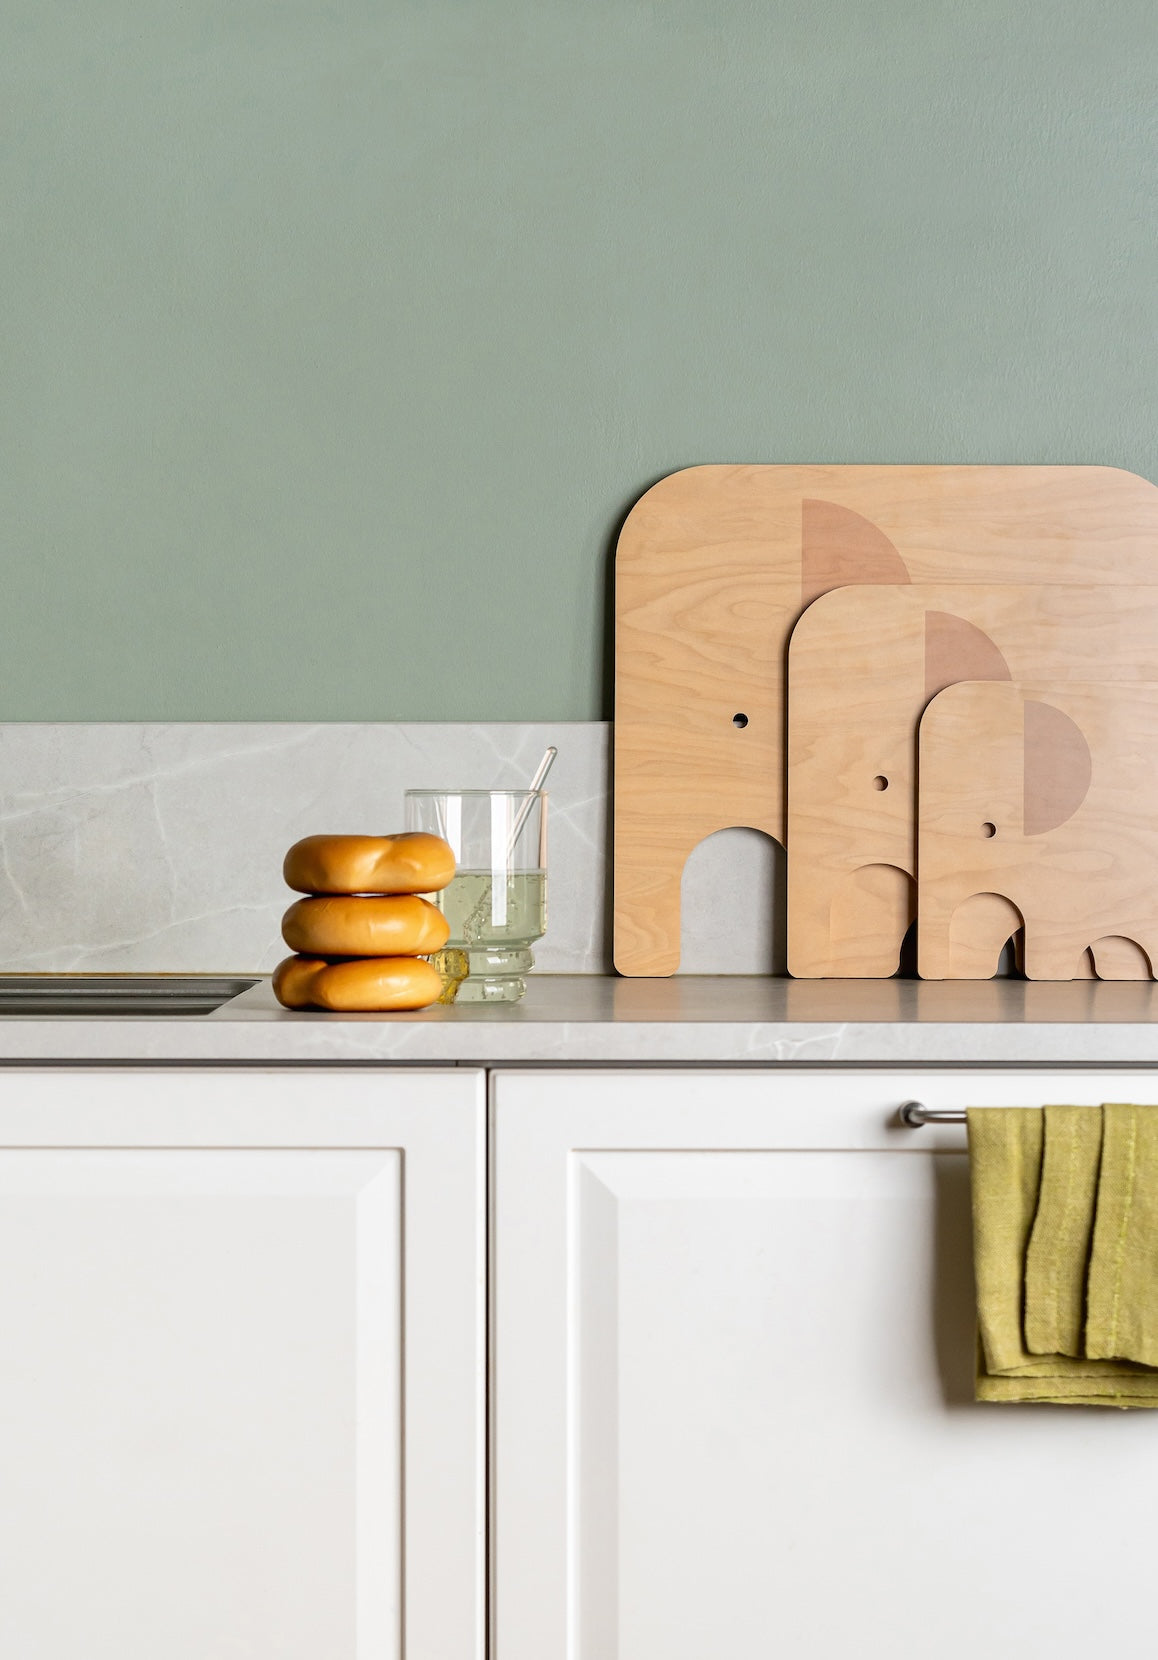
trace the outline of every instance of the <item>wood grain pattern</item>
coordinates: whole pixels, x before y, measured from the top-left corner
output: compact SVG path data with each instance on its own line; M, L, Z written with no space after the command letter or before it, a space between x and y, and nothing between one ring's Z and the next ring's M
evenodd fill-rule
M687 469L662 480L635 505L623 528L616 557L615 888L615 962L622 974L672 974L679 962L681 874L689 853L707 835L730 826L750 826L784 840L784 690L787 637L806 602L843 583L935 582L1141 584L1158 579L1158 490L1143 478L1110 468L712 465Z
M800 618L789 648L788 781L788 968L798 977L886 977L896 971L904 933L915 915L917 732L922 710L933 695L958 680L1145 680L1153 677L1158 656L1158 587L913 585L893 587L849 587L824 595ZM1035 834L1070 816L1077 758L1064 752L1073 731L1069 723L1040 735L1030 748L1032 819L1025 828ZM971 950L988 963L996 920L976 907L968 914L978 933ZM958 919L958 951L965 951L966 917ZM1040 719L1048 725L1053 713L1039 704Z
M941 692L927 707L920 725L919 882L918 961L923 978L985 978L996 970L996 956L980 950L974 916L1004 902L1025 927L1024 968L1029 979L1063 980L1089 973L1088 954L1102 979L1152 978L1158 955L1158 684L1016 682L960 683ZM1043 806L1036 794L1047 779L1051 796Z

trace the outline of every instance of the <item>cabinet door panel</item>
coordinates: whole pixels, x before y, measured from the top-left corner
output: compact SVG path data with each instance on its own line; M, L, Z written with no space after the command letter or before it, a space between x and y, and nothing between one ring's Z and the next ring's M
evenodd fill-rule
M1158 1416L1090 1410L973 1405L974 1323L967 1159L963 1129L901 1130L892 1121L899 1101L917 1095L935 1105L1158 1098L1155 1074L829 1074L500 1075L495 1090L494 1403L496 1660L702 1660L703 1655L781 1654L831 1660L877 1648L908 1660L1020 1651L1079 1657L1110 1642L1140 1642L1146 1626L1150 1494L1158 1474Z
M402 1075L0 1072L0 1651L34 1660L146 1660L251 1654L297 1660L370 1660L480 1653L482 1088L480 1075Z

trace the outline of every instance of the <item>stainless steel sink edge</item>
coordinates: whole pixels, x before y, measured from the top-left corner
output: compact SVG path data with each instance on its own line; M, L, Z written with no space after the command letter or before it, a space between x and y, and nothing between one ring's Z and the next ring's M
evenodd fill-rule
M48 973L44 974L0 974L0 1017L35 1017L118 1016L127 1017L172 1016L193 1017L211 1014L258 983L259 975L107 974Z

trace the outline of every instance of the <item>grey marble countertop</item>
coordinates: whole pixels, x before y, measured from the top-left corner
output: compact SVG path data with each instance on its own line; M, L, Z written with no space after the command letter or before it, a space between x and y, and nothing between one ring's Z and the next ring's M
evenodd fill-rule
M698 1063L979 1064L1039 1063L1158 1064L1158 983L1040 982L795 981L766 977L680 977L664 980L632 980L596 975L540 975L532 978L524 1001L509 1007L462 1006L387 1016L290 1013L278 1007L266 979L210 1015L198 1017L0 1017L0 1062L86 1062L257 1063L300 1062L690 1064Z

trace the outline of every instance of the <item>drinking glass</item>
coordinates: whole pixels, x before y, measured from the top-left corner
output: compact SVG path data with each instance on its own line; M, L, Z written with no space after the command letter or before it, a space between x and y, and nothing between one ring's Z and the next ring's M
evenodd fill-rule
M446 950L465 953L467 971L454 1000L460 1003L514 1002L521 998L534 961L531 946L546 930L546 848L547 796L540 790L408 790L405 795L406 829L434 833L449 842L456 860L456 875L446 889L427 896L447 917L451 930Z

